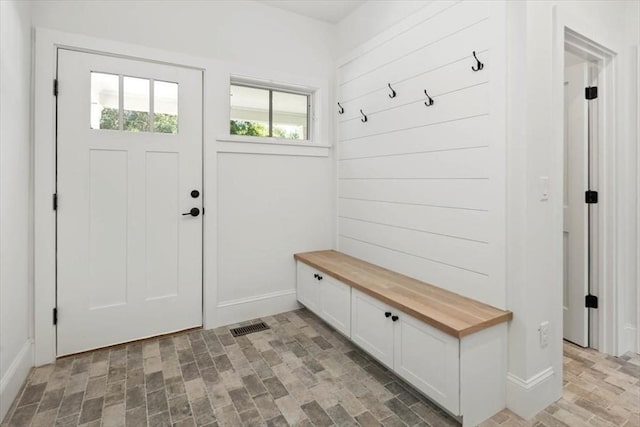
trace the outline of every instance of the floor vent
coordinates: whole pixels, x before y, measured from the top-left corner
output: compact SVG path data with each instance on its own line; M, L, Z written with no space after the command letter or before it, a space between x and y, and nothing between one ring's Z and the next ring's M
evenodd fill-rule
M243 336L252 333L263 331L269 329L269 327L265 322L261 322L245 326L230 329L230 331L234 337Z

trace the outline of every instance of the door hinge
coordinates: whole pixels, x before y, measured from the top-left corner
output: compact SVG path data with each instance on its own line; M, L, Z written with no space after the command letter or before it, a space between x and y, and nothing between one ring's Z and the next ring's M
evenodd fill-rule
M53 325L57 325L58 317L57 312L57 308L53 308Z
M598 297L590 294L585 296L585 307L588 308L592 308L597 309L598 307Z
M52 195L52 199L53 209L54 211L57 210L58 204L57 192Z
M588 204L597 204L598 202L598 191L588 190L585 193L585 203Z
M598 96L598 90L597 86L593 86L595 87L586 87L585 90L585 98L588 100L596 99Z
M59 80L55 79L53 81L53 95L57 97L58 95L58 81Z

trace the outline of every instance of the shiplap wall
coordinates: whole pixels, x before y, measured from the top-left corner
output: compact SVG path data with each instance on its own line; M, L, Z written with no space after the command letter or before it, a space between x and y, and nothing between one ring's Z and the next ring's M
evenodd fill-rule
M436 1L358 49L340 65L337 96L345 112L338 116L338 247L341 251L433 284L499 307L506 305L504 245L504 160L504 103L501 95L504 85L502 50L497 29L505 27L489 2L471 1ZM470 68L476 64L472 50L486 66L476 73ZM434 100L434 105L426 107L424 89ZM390 99L389 82L398 95ZM362 122L361 108L367 116L367 123Z

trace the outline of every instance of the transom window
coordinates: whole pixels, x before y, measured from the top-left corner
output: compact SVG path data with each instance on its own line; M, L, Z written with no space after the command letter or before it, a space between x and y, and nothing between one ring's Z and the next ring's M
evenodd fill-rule
M91 72L91 99L90 124L92 129L100 129L136 132L150 132L174 134L178 134L178 84L150 79L95 72Z
M263 137L271 137L295 140L309 140L309 123L311 94L289 91L277 88L263 87L236 83L232 83L230 87L230 134Z

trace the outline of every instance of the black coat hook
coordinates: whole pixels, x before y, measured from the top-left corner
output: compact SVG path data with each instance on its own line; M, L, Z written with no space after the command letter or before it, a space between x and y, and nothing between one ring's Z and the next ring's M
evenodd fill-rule
M367 116L363 113L362 109L360 109L360 113L361 113L363 117L360 121L364 123L368 121L368 120Z
M391 86L389 82L388 85L388 86L392 93L388 95L390 99L391 98L395 98L396 97L396 93L394 89Z
M476 72L481 70L484 68L484 64L477 58L476 53L477 52L473 51L473 57L476 59L477 63L477 64L474 68L473 66L471 67L474 72Z
M434 104L434 100L430 97L425 88L424 92L428 99L428 100L424 102L425 106L427 106L428 107L433 105Z
M339 106L338 114L342 115L343 113L344 115L344 109L338 101L337 105Z

